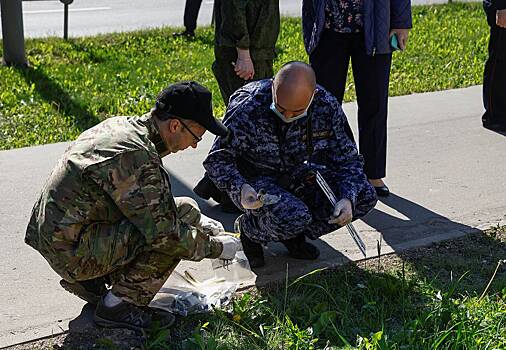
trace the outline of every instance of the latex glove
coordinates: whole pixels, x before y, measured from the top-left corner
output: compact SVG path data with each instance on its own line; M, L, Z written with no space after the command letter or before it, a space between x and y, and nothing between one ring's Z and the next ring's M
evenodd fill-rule
M200 228L201 226L203 232L211 236L217 236L225 232L224 226L223 226L221 222L218 221L206 216L203 214L201 214L200 224Z
M331 224L337 224L341 226L344 226L352 221L353 216L352 211L352 204L350 200L345 197L336 203L332 217L328 222Z
M236 252L242 250L242 246L239 238L229 235L222 235L211 238L221 243L223 248L222 252L218 258L223 259L229 260L234 259Z
M253 79L255 73L253 64L252 60L250 56L249 49L242 49L236 48L238 56L236 62L232 64L234 65L234 70L237 76L244 80L248 80Z
M259 199L258 193L255 190L252 186L246 183L242 185L241 190L241 204L244 209L257 209L263 206L263 204Z
M402 50L405 50L407 44L409 32L409 29L392 29L390 32L389 37L391 37L394 33L397 35L399 44L399 48Z
M506 28L506 9L501 9L503 10L497 10L496 15L496 25L502 28Z

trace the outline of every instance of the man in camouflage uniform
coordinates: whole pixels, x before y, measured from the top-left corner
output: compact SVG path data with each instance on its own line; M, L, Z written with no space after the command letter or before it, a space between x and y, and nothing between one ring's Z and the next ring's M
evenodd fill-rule
M377 200L375 192L363 172L363 158L358 153L354 141L348 136L346 117L335 97L321 87L316 85L314 70L303 62L291 62L281 68L274 80L263 80L246 85L233 94L226 112L224 122L231 132L231 138L217 137L203 165L211 179L220 190L226 191L234 203L245 212L236 222L240 232L243 249L253 267L263 266L264 262L261 243L280 240L287 248L293 258L316 259L320 253L315 246L305 241L305 237L316 239L368 213L374 206ZM320 172L336 195L338 202L333 208L315 181L315 170ZM280 201L263 204L261 191L274 196Z
M280 27L279 0L214 0L215 26L215 61L212 66L213 72L218 82L225 105L227 105L231 94L251 79L256 80L273 77L273 71L272 65L275 53L275 47Z
M60 285L91 303L98 303L94 319L98 325L110 327L125 327L137 330L150 327L155 319L163 326L170 326L175 318L168 313L156 312L146 307L167 279L181 259L198 261L204 258L232 258L240 243L235 238L228 236L210 236L204 232L197 203L191 198L173 198L168 173L163 166L161 157L191 147L196 147L206 129L217 135L225 136L228 130L212 116L211 94L206 88L194 82L181 82L169 86L158 95L155 108L145 115L133 117L113 117L84 132L68 148L48 179L34 208L26 233L25 242L40 252L54 270L63 278ZM106 284L112 287L108 292Z

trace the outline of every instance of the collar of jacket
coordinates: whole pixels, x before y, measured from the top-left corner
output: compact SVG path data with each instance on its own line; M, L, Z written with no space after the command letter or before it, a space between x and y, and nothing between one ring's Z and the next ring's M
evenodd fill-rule
M141 118L144 122L148 130L148 137L150 141L154 144L156 149L158 153L161 157L168 153L167 147L165 143L162 139L160 134L159 127L151 113L145 113Z

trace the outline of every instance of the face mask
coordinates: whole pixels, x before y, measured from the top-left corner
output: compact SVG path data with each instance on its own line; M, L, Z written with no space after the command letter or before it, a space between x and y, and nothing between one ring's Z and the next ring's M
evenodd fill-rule
M308 105L305 111L299 115L288 118L286 117L280 112L276 109L276 103L273 101L270 106L271 111L273 111L282 121L286 123L290 123L307 116L309 107L311 106L316 91L315 91L312 96ZM274 91L273 94L274 96Z
M300 115L288 118L287 118L275 108L277 107L273 101L272 104L270 106L271 111L273 111L282 121L286 123L290 123L307 116L307 110L305 111L301 114Z

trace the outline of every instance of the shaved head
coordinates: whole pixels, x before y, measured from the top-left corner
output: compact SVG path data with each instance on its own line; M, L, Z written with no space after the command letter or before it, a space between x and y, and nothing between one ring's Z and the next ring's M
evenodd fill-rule
M287 117L294 116L302 112L307 109L316 88L316 80L315 73L311 66L303 62L295 61L284 64L274 78L273 87L274 98L277 109Z

